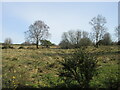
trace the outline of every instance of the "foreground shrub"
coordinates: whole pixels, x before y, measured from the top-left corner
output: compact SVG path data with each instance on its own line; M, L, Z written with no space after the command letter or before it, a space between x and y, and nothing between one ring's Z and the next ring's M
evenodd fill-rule
M78 49L80 50L76 50L74 54L68 57L64 57L66 58L61 62L60 62L62 66L62 68L61 68L59 76L63 78L65 80L66 84L70 84L67 86L69 87L71 83L74 84L79 84L79 87L82 88L89 88L89 83L92 78L96 73L97 62L96 58L85 52L84 49Z

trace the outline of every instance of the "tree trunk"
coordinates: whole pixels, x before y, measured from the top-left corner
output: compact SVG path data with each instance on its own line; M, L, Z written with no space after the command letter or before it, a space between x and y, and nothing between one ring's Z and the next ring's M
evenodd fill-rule
M36 44L36 48L39 49L38 44Z
M36 48L39 49L38 44L38 39L36 42Z
M98 35L97 33L96 39L96 43L95 47L98 48L99 44L98 39Z
M98 48L99 46L99 42L96 42L96 43L95 47Z

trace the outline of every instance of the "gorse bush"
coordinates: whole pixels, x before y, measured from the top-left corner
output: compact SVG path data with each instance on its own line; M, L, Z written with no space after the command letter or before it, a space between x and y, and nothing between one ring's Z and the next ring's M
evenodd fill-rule
M84 49L78 49L80 50L76 50L74 54L70 56L65 58L62 62L60 62L62 66L62 68L61 68L59 76L63 78L65 81L69 81L69 83L74 83L72 82L76 83L76 82L78 83L80 88L89 88L89 83L92 78L96 73L97 61L97 59L84 51Z

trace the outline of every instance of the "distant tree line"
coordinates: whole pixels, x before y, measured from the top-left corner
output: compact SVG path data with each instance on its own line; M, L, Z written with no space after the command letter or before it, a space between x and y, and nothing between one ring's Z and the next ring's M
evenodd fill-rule
M101 15L97 15L99 16L92 18L90 22L89 23L92 27L92 32L88 33L90 32L79 30L70 30L67 32L63 32L62 36L62 40L60 41L59 46L64 49L75 48L80 48L82 46L86 46L95 45L93 46L98 47L100 45L116 45L114 44L120 45L120 24L119 26L115 28L115 34L118 39L117 42L113 42L111 39L111 36L109 32L107 32L107 29L105 25L107 23L106 18ZM48 48L53 45L56 45L54 44L48 40L47 39L50 35L49 31L50 27L42 21L41 20L37 20L39 21L36 21L32 24L29 26L29 30L25 32L25 42L22 43L22 45L36 45L37 50L38 49L40 44L45 47ZM3 44L5 46L2 48L12 48L11 46L12 42L11 38L6 38Z
M107 27L106 29L105 25L107 22L105 18L106 17L101 16L103 15L98 15L98 16L93 18L89 23L90 23L91 26L92 24L92 30L94 30L90 33L89 33L86 31L77 30L75 31L71 30L67 32L64 32L62 35L62 39L59 45L62 46L60 47L65 49L72 48L80 48L82 46L86 46L95 45L93 46L98 47L100 45L114 45L116 44L120 45L120 36L119 38L120 32L120 26L118 26L115 30L116 35L118 39L118 42L116 43L117 42L112 42L110 33L108 32L107 31Z

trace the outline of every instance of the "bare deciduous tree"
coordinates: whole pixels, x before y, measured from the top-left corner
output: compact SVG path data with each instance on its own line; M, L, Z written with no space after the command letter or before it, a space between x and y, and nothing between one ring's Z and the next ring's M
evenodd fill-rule
M65 32L63 33L62 38L62 43L61 41L62 45L62 46L69 47L69 48L73 48L75 44L77 47L81 38L81 31L80 30L74 31L75 30L71 30L67 32Z
M80 44L79 43L81 39L82 34L81 36L82 32L79 30L77 30L75 35L77 36L75 36L76 40L76 44Z
M67 35L68 33L68 39L69 41L72 45L77 44L78 44L81 39L82 33L80 30L74 31L75 30L72 30L68 31Z
M92 43L88 36L89 36L89 33L85 31L76 30L78 31L69 30L71 31L65 32L63 33L62 37L62 41L60 42L60 46L63 48L79 48L82 44L82 46L86 45L86 46L91 44Z
M102 40L98 41L98 44L101 45L111 45L112 42L110 33L108 32L106 33L105 33Z
M63 32L62 36L62 40L69 41L68 39L68 35L67 32Z
M104 45L110 45L112 43L111 36L109 32L105 33L103 37Z
M36 43L36 44L37 49L40 41L41 40L46 39L49 35L48 29L49 31L49 26L42 21L40 20L36 21L35 22L35 23L29 26L29 30L25 32L26 38L28 40L34 43Z
M70 30L70 32L69 30L67 34L68 34L69 43L70 41L71 45L74 45L76 43L75 40L76 39L75 36L75 31L74 30Z
M88 34L89 36L88 32L84 31L82 33L82 38L88 38Z
M68 37L68 33L67 32L63 32L62 36L62 40L59 45L62 47L60 48L68 49L70 47L70 43Z
M116 26L115 33L116 38L117 36L118 41L120 41L120 24L117 28Z
M106 31L106 26L105 28L106 21L105 17L101 16L103 15L97 15L99 16L95 17L89 22L93 27L93 29L92 27L95 39L95 43L96 43L100 40L101 40L104 35Z

